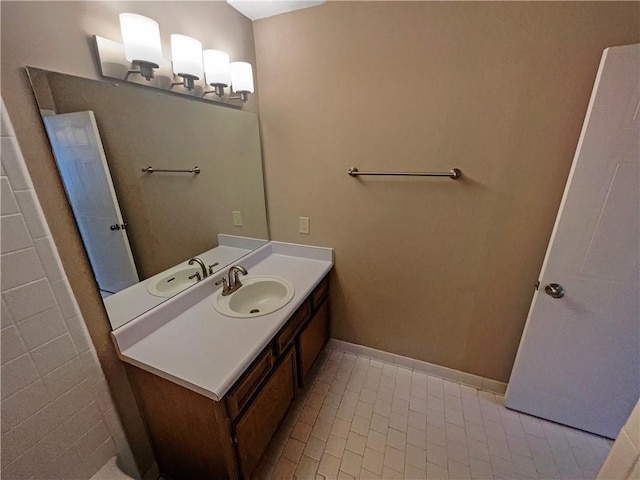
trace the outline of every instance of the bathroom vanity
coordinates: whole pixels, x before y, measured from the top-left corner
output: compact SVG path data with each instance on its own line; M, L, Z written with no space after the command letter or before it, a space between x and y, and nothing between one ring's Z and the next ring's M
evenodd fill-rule
M145 315L114 331L113 336L121 358L126 364L136 397L149 431L161 471L176 479L250 478L273 435L284 418L299 389L305 385L310 371L329 337L329 272L333 264L332 250L271 242L241 260L243 266L253 275L275 275L287 280L295 289L293 297L285 306L271 313L251 318L231 318L216 311L212 305L220 293L220 287L215 286L223 274L208 278Z

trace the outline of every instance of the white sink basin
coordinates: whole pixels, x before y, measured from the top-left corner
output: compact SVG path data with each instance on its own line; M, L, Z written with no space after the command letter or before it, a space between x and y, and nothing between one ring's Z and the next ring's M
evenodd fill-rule
M166 298L171 297L197 282L196 278L190 279L188 277L196 273L201 271L200 267L183 266L173 268L156 276L147 284L147 291L152 295Z
M285 279L272 276L247 276L241 278L242 286L231 295L223 296L220 292L214 300L214 308L220 313L227 316L239 318L250 318L269 314L285 306L294 297L294 287Z

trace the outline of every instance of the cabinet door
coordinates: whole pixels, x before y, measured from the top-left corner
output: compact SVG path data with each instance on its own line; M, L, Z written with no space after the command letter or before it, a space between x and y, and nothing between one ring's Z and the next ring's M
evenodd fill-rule
M260 391L252 403L239 420L236 426L236 433L241 471L245 479L250 478L270 440L284 417L294 397L295 387L294 383L295 373L295 364L293 350L292 348L284 357L281 363Z
M329 339L329 316L328 301L324 301L313 317L300 334L299 339L299 352L301 379L303 383L312 367L318 355Z

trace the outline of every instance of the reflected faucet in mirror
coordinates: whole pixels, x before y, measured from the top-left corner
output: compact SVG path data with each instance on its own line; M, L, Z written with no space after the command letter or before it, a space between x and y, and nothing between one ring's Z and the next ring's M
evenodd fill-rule
M112 327L117 328L208 276L216 270L232 264L267 241L268 233L258 121L256 114L214 104L192 97L149 89L127 82L117 83L93 80L27 67L27 71L73 214ZM159 170L192 169L195 162L204 167L198 175L186 176L171 172L159 176L143 173L142 168L152 165ZM234 225L233 213L242 211L242 225ZM203 263L196 269L187 261L196 258ZM152 122L147 114L151 109L154 113Z
M193 275L189 276L189 279L197 278L198 282L207 277L208 275L207 269L204 263L200 258L194 257L189 260L188 263L190 266L197 262L200 267L202 272L202 276L199 272L195 272Z

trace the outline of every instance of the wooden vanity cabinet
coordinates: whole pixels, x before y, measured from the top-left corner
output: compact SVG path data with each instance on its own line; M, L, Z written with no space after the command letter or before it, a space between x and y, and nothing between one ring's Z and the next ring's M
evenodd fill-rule
M299 358L299 377L300 385L303 386L310 371L315 361L329 339L329 317L328 302L325 301L319 308L305 327L300 333L298 339L297 351Z
M298 387L302 387L313 365L329 338L329 311L328 304L329 280L327 275L286 323L221 401L217 402L165 379L128 364L127 368L138 403L148 428L160 470L177 480L232 478L250 478L272 437L283 420L298 391Z
M249 478L257 466L261 457L286 414L294 398L296 392L295 383L296 374L294 350L290 348L279 365L275 370L273 374L260 390L256 397L235 425L235 439L237 443L240 468L243 478Z

